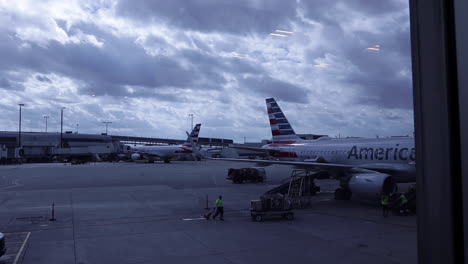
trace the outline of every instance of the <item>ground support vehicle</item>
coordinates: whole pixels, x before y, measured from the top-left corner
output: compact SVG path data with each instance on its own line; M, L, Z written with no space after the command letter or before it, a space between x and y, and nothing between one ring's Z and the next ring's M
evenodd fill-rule
M22 155L23 150L20 148L8 148L4 145L0 145L0 164L20 164L23 162Z
M320 173L304 170L297 169L292 171L292 176L282 181L282 184L264 193L264 195L268 195L279 194L283 195L291 202L294 209L305 208L310 206L311 201L311 197L315 195L320 191L320 187L315 184L315 179L317 175L320 175Z
M263 195L260 200L251 200L251 217L253 221L261 221L266 218L275 217L281 217L290 220L294 219L294 213L292 210L292 205L289 199L284 196L280 194L275 194L271 195Z
M262 182L266 180L266 173L264 168L244 168L238 169L230 168L228 171L228 176L226 179L230 180L234 183L241 183L245 181L256 182Z

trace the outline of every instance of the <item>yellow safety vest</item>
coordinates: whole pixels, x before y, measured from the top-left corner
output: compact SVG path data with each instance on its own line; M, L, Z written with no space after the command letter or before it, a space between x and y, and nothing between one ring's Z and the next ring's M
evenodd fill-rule
M401 203L402 204L406 204L408 201L405 195L403 194L400 195Z
M384 196L386 197L382 198L381 203L383 205L388 205L389 204L389 200L388 196Z
M223 203L222 200L218 199L216 201L216 207L223 207Z

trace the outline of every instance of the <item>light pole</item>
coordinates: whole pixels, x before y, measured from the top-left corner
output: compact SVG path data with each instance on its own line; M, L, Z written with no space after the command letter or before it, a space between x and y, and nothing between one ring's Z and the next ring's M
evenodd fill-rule
M76 124L76 133L78 133L79 124Z
M49 116L44 116L45 122L45 132L47 133L48 124L48 120Z
M18 142L18 146L20 149L21 145L21 127L22 107L25 105L23 104L19 104L19 127Z
M194 115L192 114L187 115L191 118L191 125L190 130L194 129L193 128L193 123Z
M61 107L61 127L60 142L60 148L63 148L63 110L67 107Z
M106 136L108 133L108 124L112 124L112 122L107 121L105 121L101 123L104 123L106 126Z

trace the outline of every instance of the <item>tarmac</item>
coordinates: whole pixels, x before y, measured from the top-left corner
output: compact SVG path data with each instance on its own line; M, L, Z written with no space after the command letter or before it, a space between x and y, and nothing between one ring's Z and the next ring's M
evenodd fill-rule
M248 168L248 164L219 161L175 161L170 164L102 163L91 163L83 165L56 164L29 164L0 166L0 231L6 235L8 251L0 260L0 264L72 263L77 264L106 263L130 263L134 264L153 263L289 263L417 263L416 216L392 216L384 218L378 204L359 201L334 201L333 192L339 183L333 180L317 180L322 192L313 197L312 205L308 209L295 210L295 220L271 219L256 223L250 219L250 200L257 199L266 191L278 185L280 181L290 176L291 166L267 166L267 182L234 184L225 180L228 168ZM206 211L206 207L212 208L218 195L223 195L225 210L225 221L205 220L202 216ZM54 215L52 218L52 204L54 204Z

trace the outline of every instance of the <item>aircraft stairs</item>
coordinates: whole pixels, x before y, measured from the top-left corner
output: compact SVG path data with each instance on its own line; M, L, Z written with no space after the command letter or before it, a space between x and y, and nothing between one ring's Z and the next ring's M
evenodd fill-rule
M264 193L264 195L282 194L291 201L293 208L302 208L306 207L310 205L310 198L318 192L320 191L320 187L316 186L314 181L316 172L314 172L303 170L293 170L291 177L285 179L284 183Z

